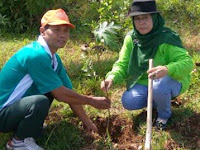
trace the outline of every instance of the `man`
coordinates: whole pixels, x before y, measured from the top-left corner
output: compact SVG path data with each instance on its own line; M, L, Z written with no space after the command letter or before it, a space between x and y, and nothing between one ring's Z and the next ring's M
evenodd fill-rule
M40 35L36 41L24 47L15 54L5 65L2 69L0 75L0 132L7 132L14 131L14 136L6 145L7 149L12 150L18 149L29 150L43 150L35 142L34 138L40 136L42 132L44 120L48 114L49 108L54 98L58 100L69 104L73 110L82 121L89 131L97 131L97 127L93 124L84 111L82 105L88 104L98 109L108 109L110 106L110 101L104 97L92 97L78 94L72 90L72 84L59 57L56 53L58 49L64 47L69 37L69 29L75 27L69 20L67 15L64 10L60 9L50 10L45 13L41 20Z

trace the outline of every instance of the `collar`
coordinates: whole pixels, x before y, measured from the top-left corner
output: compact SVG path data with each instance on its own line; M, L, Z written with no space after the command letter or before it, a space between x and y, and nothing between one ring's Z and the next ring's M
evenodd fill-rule
M44 39L41 35L39 35L37 41L39 43L43 46L45 51L50 55L52 62L51 61L53 69L56 70L58 65L57 59L55 54L52 55L51 51L50 51L49 47Z

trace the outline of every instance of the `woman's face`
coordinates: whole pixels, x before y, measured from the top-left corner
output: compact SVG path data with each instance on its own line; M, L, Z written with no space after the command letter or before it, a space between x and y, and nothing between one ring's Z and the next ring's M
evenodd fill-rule
M142 15L134 16L134 23L135 27L138 31L139 33L143 35L148 33L152 30L153 26L153 22L152 17L150 14L144 14L146 15Z

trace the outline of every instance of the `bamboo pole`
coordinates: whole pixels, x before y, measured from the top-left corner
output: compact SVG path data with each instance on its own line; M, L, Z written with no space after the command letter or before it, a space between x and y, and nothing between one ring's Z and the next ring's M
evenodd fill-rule
M148 94L147 109L147 123L146 121L147 125L146 134L145 146L145 150L151 150L151 146L152 130L152 105L153 89L153 78L148 78ZM149 59L149 68L150 70L153 66L153 59Z

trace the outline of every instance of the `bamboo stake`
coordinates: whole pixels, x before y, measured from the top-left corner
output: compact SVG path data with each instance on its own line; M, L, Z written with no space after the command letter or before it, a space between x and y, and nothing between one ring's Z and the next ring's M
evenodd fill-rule
M148 95L147 110L147 123L146 121L147 125L146 134L145 146L145 150L151 150L151 146L152 130L152 105L153 89L153 78L148 78ZM149 68L150 70L153 66L153 59L149 59Z

